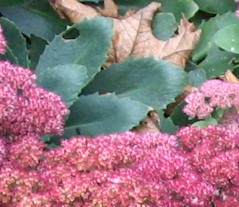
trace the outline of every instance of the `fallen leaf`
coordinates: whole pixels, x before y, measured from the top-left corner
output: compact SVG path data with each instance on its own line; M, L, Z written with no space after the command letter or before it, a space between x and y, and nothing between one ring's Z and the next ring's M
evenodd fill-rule
M151 110L153 111L150 111L145 119L140 122L140 125L133 128L132 131L134 131L138 133L156 132L160 132L159 128L158 128L160 124L160 118L156 111L155 110Z
M97 8L97 9L102 16L105 16L113 18L118 18L119 14L118 10L119 10L117 5L111 0L104 0L104 8L102 9L98 7Z
M115 60L111 62L120 62L124 60L130 56L142 57L147 56L153 56L157 58L164 59L169 61L184 68L187 60L198 41L200 36L201 32L200 30L196 30L193 24L189 22L185 19L182 19L178 28L178 35L171 38L167 41L163 41L158 39L153 35L151 25L155 12L160 9L160 4L153 1L152 3L140 10L136 13L131 16L124 19L114 20L115 32L116 37L113 41L113 45L114 53Z
M239 81L239 79L229 70L227 70L224 75L222 75L219 77L223 80L228 81L226 82L238 83Z
M126 15L122 17L118 15L118 6L111 0L104 0L104 9L90 7L75 0L49 0L53 6L54 9L63 17L68 19L73 23L77 22L85 18L90 18L96 16L104 16L111 17L114 23L114 35L112 39L112 46L108 54L109 57L106 64L108 67L111 63L118 62L122 62L130 56L142 57L149 56L153 56L156 58L164 59L169 61L184 68L187 60L198 41L202 30L196 30L193 24L184 18L182 19L178 28L178 34L167 41L162 41L153 36L151 25L155 12L159 11L160 3L156 2L151 3L137 12L129 11Z
M75 0L48 0L51 5L60 16L62 18L68 19L70 22L74 23L79 21L82 20L87 17L89 18L94 17L98 15L98 12L92 7L86 5Z

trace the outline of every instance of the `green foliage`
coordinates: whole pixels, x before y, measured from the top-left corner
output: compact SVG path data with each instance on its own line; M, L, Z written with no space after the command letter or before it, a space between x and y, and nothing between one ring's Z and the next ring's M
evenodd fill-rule
M192 17L198 10L199 9L197 4L192 0L175 0L171 1L167 0L155 0L155 2L157 2L161 3L161 11L168 13L173 13L176 18L177 21L179 22L183 15L188 18ZM135 1L129 0L116 0L117 4L120 6L120 10L123 14L124 13L129 9L133 9L132 8L138 9L143 7L152 2L151 0L133 0Z
M47 44L47 42L43 39L39 37L34 35L30 35L30 44L28 46L29 55L30 65L29 67L32 69L35 69L38 63L39 59L41 55L44 51L45 48Z
M4 55L0 55L0 59L3 60L9 60L13 63L21 65L27 67L29 66L28 54L26 46L26 41L25 39L15 24L11 21L7 19L2 17L0 20L0 23L3 29L3 32L4 34L7 39L8 44L6 53Z
M221 48L227 51L234 53L239 53L239 40L238 38L239 24L233 24L228 26L227 26L221 29L215 34L214 39L215 43Z
M158 110L165 108L167 104L168 104L174 101L174 98L182 92L184 87L187 83L187 77L185 72L180 68L166 61L153 59L154 58L131 58L126 61L118 64L114 64L106 70L99 73L96 77L84 90L84 94L89 94L97 92L101 94L110 93L114 93L120 97L129 97L134 100L139 101Z
M80 134L87 135L93 135L117 132L128 130L135 126L139 124L139 121L143 119L146 115L149 109L149 108L140 102L134 101L129 98L119 98L113 94L106 94L100 95L96 93L91 95L85 96L80 96L79 98L70 109L71 113L68 119L66 126L67 130L69 128L79 129Z
M42 38L48 41L52 40L54 36L62 31L66 26L66 21L63 21L55 12L51 7L47 1L29 0L20 0L25 4L20 4L3 7L2 8L0 4L0 12L5 16L11 20L15 22L16 25L20 28L21 32L28 36L33 34Z
M218 1L212 0L194 0L198 5L200 9L206 12L216 14L222 14L227 12L230 11L234 12L235 11L237 7L235 2L234 1L222 0Z
M206 70L204 70L200 68L196 68L196 69L189 71L188 76L189 74L189 84L195 87L198 87L207 80L207 75L205 71Z
M170 38L173 35L177 28L177 23L173 14L171 13L157 13L154 18L152 28L153 26L153 33L158 39L162 40L166 40Z
M32 1L30 0L1 0L0 3L1 8L2 6L17 5L18 5Z
M60 34L55 36L51 43L47 46L44 52L41 56L38 64L36 69L36 73L41 73L49 67L53 67L62 64L74 64L85 65L87 68L87 75L91 78L100 71L100 69L107 57L107 53L109 48L112 34L112 21L106 18L95 18L91 20L84 20L71 26L65 31ZM74 38L72 39L70 34L72 34ZM75 36L77 32L78 30L78 36Z
M197 4L192 0L176 0L172 1L166 0L158 0L162 5L162 11L164 12L173 13L178 23L183 16L187 18L193 17L198 10L199 9Z
M208 53L205 59L198 65L199 67L204 69L207 75L207 78L214 78L219 76L228 70L228 69L233 70L237 61L238 59L239 61L239 55L229 52L220 49L217 45L213 44L208 51Z
M87 74L87 70L85 66L74 64L68 64L64 65L59 65L52 68L48 68L42 73L38 76L38 84L51 91L53 91L60 95L63 99L68 105L69 106L71 106L76 99L77 99L78 95L81 91L81 89L85 86L87 78L88 78Z
M198 61L204 58L207 54L210 49L213 45L214 41L214 36L218 30L219 30L231 24L239 24L239 20L238 19L233 13L229 12L223 15L218 15L215 17L207 21L205 21L201 24L199 28L202 30L202 35L201 35L199 43L198 42L197 46L193 52L192 57L194 61Z
M218 124L217 120L212 117L208 117L203 120L201 121L198 121L192 124L192 126L197 126L201 128L203 128L209 125L217 125Z

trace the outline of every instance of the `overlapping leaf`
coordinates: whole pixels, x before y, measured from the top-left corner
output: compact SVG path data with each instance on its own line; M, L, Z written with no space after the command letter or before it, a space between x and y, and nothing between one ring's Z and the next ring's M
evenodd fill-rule
M85 85L88 77L87 76L87 70L85 66L74 64L67 64L65 65L61 65L51 68L49 68L42 73L38 76L38 84L49 90L54 92L61 96L63 100L67 103L68 107L72 105L74 101L76 101L78 95L81 91L81 90Z
M131 100L130 98L119 98L113 94L99 95L98 93L86 96L80 96L79 98L70 109L71 113L68 119L66 127L67 130L72 129L77 130L80 134L87 135L94 135L124 131L128 130L135 126L139 124L140 120L141 120L147 115L149 108L145 105L139 102Z
M187 83L187 76L185 72L180 68L166 61L161 60L157 60L153 58L131 58L126 61L118 64L114 64L107 70L100 72L96 77L83 91L84 94L89 94L97 92L101 94L111 93L115 93L119 97L129 97L134 100L139 101L158 110L166 107L166 105L174 101L175 97L180 94Z
M110 42L112 31L112 22L110 19L102 18L103 17L90 20L85 20L74 25L70 27L64 32L59 35L55 36L53 40L46 48L44 52L41 56L38 64L36 70L38 74L44 71L49 67L53 67L62 64L74 64L85 65L87 68L87 74L89 78L92 78L95 74L99 72L101 67L105 61L107 57L107 52L110 46ZM72 39L66 39L63 37L72 31L72 30L77 32L80 34Z
M66 21L60 19L59 17L51 7L47 1L29 0L22 0L18 1L12 0L8 0L9 4L5 5L3 0L3 4L5 7L1 6L0 2L0 12L6 17L15 22L15 24L20 28L21 32L28 36L33 34L42 38L48 41L51 41L55 35L63 31L66 27ZM20 2L25 2L23 3Z
M2 17L0 20L0 23L3 28L3 32L6 38L7 38L8 44L6 49L6 53L4 55L0 55L0 59L3 60L9 60L13 63L26 67L28 67L29 66L28 53L26 45L26 41L25 39L15 24L11 21L7 19Z

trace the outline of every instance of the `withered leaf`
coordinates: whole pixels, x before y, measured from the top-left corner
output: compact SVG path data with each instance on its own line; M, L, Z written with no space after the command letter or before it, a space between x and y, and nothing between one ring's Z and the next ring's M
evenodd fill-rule
M61 18L63 18L67 19L71 22L74 23L79 21L82 20L87 17L89 18L94 17L98 15L97 11L93 8L89 6L85 5L81 3L76 0L48 0L52 7L57 11Z
M62 16L74 23L83 19L93 17L97 15L111 17L114 23L114 35L112 39L112 46L108 54L109 57L106 65L116 62L122 62L130 56L142 57L149 56L153 56L156 58L164 59L169 61L184 68L187 60L199 39L201 31L196 29L193 24L184 18L182 19L178 28L178 34L167 41L162 41L153 36L151 25L154 15L160 8L160 3L156 2L152 2L147 6L136 12L129 11L124 17L118 16L118 6L111 0L105 0L104 9L94 8L83 4L74 0L55 0L52 4L54 9Z
M119 13L118 10L118 6L111 0L104 0L104 9L102 9L98 7L97 8L97 9L102 16L105 16L114 18L118 18Z
M226 82L238 83L239 81L239 79L229 70L228 70L224 73L226 74L224 74L219 77L223 80L228 81Z
M184 68L187 60L199 39L201 31L195 29L194 25L186 20L187 19L182 19L178 28L178 34L167 41L163 41L158 39L153 35L151 25L153 18L154 14L160 7L160 3L153 2L136 13L126 18L118 19L114 20L115 35L113 41L113 53L111 50L110 58L111 58L110 62L120 62L124 60L130 56L142 57L147 56L153 56L157 58L164 59L169 61Z
M141 121L139 126L134 127L134 128L131 130L136 132L139 133L156 132L160 132L159 128L158 128L160 124L160 118L156 111L154 110L153 110L149 112L146 118Z

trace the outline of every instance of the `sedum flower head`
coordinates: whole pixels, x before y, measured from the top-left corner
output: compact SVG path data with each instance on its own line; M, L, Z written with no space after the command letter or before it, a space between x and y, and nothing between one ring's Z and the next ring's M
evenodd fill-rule
M216 189L209 183L205 181L191 169L183 153L178 149L179 148L176 136L158 133L153 133L141 135L130 132L125 133L99 136L93 139L86 137L73 137L62 142L62 147L46 152L45 158L40 164L38 168L45 183L51 193L51 198L62 203L75 203L80 196L85 205L92 206L120 206L124 207L133 206L181 206L185 205L196 206L207 206ZM192 185L194 188L192 192Z
M201 119L206 117L210 115L212 111L216 108L226 109L232 107L239 107L239 83L233 83L227 82L220 80L216 80L211 79L213 80L209 80L202 84L198 91L193 92L191 93L185 98L186 104L183 110L185 113L192 117L197 117Z
M4 54L6 52L6 48L7 42L5 36L3 35L3 31L1 25L0 26L0 54Z
M216 203L220 202L224 203L231 202L226 201L228 196L231 196L228 190L236 186L236 190L239 185L239 165L238 167L239 159L239 136L237 132L234 132L224 127L218 126L208 126L208 127L201 129L193 127L187 127L180 129L177 133L177 135L181 144L185 150L185 155L190 164L194 170L194 171L198 173L203 181L209 183L221 192L217 199ZM232 196L239 197L234 195Z
M61 101L61 97L36 85L35 82L36 77L32 71L19 66L13 65L6 61L0 61L0 134L5 135L12 135L16 136L21 135L25 135L29 133L36 133L41 134L45 133L60 134L63 130L63 116L68 115L68 110L65 104Z
M234 206L239 196L239 171L238 167L239 159L239 137L236 132L232 132L225 128L217 126L209 126L201 130L195 127L184 127L177 132L176 136L160 133L137 134L132 132L127 132L119 134L101 135L93 139L88 137L80 136L64 140L61 147L48 150L44 149L37 136L27 135L20 140L10 141L4 144L6 154L0 167L0 206L43 206L56 207L63 206L68 207L72 206L87 207L97 206L106 207L110 206L135 207L157 207L161 206L170 207L193 206L191 207L217 206Z

